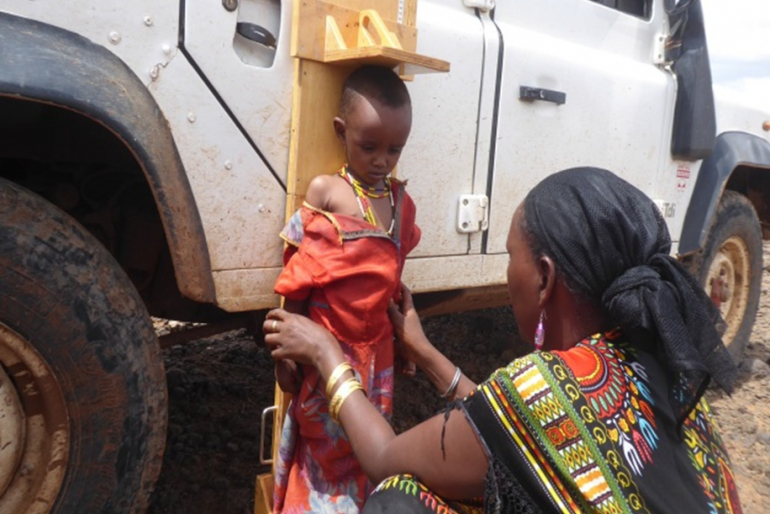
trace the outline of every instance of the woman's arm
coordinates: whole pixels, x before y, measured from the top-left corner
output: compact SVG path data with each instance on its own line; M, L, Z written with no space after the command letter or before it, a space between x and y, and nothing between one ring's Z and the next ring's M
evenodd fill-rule
M486 455L467 419L461 412L453 412L444 426L444 415L438 415L397 436L391 427L361 391L356 391L346 399L339 412L339 418L362 468L373 483L378 483L389 476L400 473L413 473L437 494L449 498L460 499L483 495L484 480L488 464ZM270 311L264 326L266 333L265 341L272 350L272 356L277 359L287 358L315 366L325 384L335 367L346 361L338 343L328 331L306 318L278 310ZM348 371L336 381L337 387L354 375ZM271 333L273 319L278 320L275 332ZM444 430L444 452L442 452L442 430Z
M402 294L401 311L393 302L389 307L389 315L393 324L395 333L400 346L400 350L404 357L413 362L423 371L436 388L440 395L446 393L451 385L458 367L432 345L425 335L415 308L413 302L411 293L406 286L402 286ZM476 388L476 384L464 375L462 375L455 389L446 399L450 400L463 397Z

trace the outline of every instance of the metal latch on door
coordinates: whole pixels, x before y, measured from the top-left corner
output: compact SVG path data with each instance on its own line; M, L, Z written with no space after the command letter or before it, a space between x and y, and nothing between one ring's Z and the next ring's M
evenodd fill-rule
M457 231L461 233L472 233L487 230L488 226L488 207L489 201L487 195L461 195L459 198L458 208Z

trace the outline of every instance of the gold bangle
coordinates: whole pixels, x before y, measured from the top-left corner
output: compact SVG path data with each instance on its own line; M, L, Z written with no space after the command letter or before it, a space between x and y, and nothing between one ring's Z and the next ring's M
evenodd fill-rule
M364 391L363 387L358 380L354 378L350 378L343 383L339 388L332 399L329 406L329 412L332 419L337 423L339 423L339 412L345 400L354 392L358 390Z
M346 360L335 367L327 381L326 390L326 397L330 399L334 386L342 374L348 371L354 372L353 367L352 367Z

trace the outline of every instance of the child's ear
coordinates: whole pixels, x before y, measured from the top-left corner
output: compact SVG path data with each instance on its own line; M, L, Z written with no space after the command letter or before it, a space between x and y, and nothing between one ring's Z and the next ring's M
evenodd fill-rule
M335 117L333 121L334 130L338 138L343 145L343 147L346 143L345 138L345 121L339 117Z

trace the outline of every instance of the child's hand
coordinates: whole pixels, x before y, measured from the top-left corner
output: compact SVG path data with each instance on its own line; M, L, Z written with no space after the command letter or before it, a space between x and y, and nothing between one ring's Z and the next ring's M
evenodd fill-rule
M415 363L411 361L407 360L400 355L400 349L399 351L400 344L397 343L396 348L397 356L395 365L397 370L402 374L411 378L413 378L416 374L417 368Z
M301 369L294 360L280 360L275 362L275 378L281 389L285 392L295 395L299 393L303 377Z
M396 352L406 363L406 369L416 369L415 364L420 362L420 357L431 345L424 333L418 316L414 307L410 291L402 284L402 297L400 309L393 301L389 306L388 313L393 326L396 339Z

